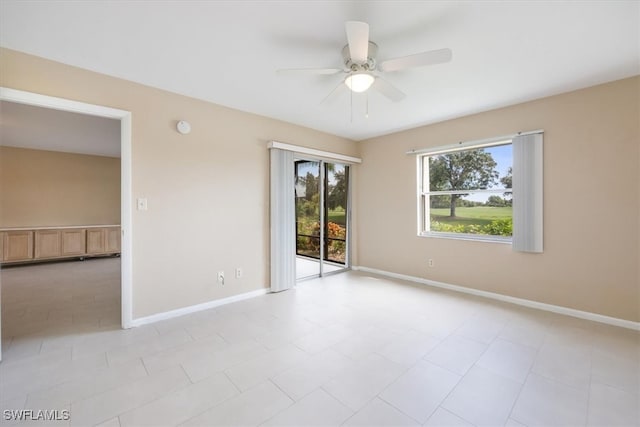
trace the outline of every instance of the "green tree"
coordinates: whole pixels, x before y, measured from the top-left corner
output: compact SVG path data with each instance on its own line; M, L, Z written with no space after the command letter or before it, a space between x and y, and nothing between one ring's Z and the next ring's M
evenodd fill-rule
M485 152L484 149L477 149L450 153L429 158L430 186L431 190L447 191L485 189L497 183L499 175L495 168L497 164L490 153ZM450 202L450 217L456 217L456 201L466 194L452 194Z
M509 167L507 172L506 175L501 178L500 177L500 182L506 187L504 188L511 189L512 187L512 167Z
M502 177L500 178L500 182L508 189L512 189L512 167L509 167L506 174ZM505 202L507 206L512 206L512 193L508 192L503 193L503 194L505 198Z
M507 202L502 198L501 197L496 195L491 195L488 199L486 203L487 206L496 207L500 207L507 206Z
M305 187L305 200L311 201L314 195L318 194L319 190L318 183L319 185L319 177L314 176L311 172L307 172L307 173L303 180Z
M347 181L345 171L345 167L340 170L334 172L335 184L329 186L328 205L330 209L334 210L339 206L346 207L347 193Z

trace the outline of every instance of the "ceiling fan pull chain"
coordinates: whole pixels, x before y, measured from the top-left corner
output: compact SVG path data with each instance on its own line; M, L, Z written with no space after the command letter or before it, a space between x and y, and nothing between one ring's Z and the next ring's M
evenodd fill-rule
M368 91L365 93L366 97L366 107L365 118L368 119L369 117L369 102Z
M350 91L350 122L353 123L353 91Z

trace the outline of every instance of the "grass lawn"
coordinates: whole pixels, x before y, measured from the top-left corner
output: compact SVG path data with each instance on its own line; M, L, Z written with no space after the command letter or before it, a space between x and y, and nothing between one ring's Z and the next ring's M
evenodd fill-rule
M343 226L345 226L346 222L346 215L344 211L335 211L329 210L328 215L328 219L327 217L328 222L333 222ZM298 221L302 221L311 223L319 221L319 215L308 216L304 215L299 215L297 219Z
M333 211L329 210L328 215L328 222L333 222L340 225L344 226L346 223L346 216L344 211Z
M480 225L486 225L497 219L504 219L512 217L512 207L499 207L478 206L474 207L456 207L456 218L449 217L450 209L446 208L430 208L431 220L454 225L469 225L473 224Z

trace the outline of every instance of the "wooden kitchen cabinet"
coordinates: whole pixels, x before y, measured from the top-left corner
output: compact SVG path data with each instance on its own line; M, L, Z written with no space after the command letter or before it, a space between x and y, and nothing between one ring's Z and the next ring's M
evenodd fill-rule
M34 234L34 242L35 247L34 258L53 258L61 256L61 247L60 230L54 229L49 230L36 230Z
M61 230L61 256L81 256L86 254L86 229L82 228L83 229L65 229Z
M4 252L3 261L23 261L32 260L34 256L33 245L33 236L34 234L32 230L22 230L18 231L8 231L4 233Z
M120 227L106 227L104 228L87 229L87 245L86 252L89 254L99 254L120 253Z
M87 229L86 234L86 250L87 254L101 254L106 252L106 237L104 228L95 228L93 229Z
M121 252L121 226L68 226L66 227L47 227L4 229L0 230L0 260L3 264L36 261L43 261L67 258L82 258L90 256L115 255Z
M105 229L106 235L105 241L106 243L106 253L120 253L121 249L121 231L120 227L111 227Z

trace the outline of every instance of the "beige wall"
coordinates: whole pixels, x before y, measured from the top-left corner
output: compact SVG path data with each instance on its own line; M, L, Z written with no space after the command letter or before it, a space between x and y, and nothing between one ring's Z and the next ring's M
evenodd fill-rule
M356 143L330 135L4 49L0 51L1 86L133 111L133 197L148 197L149 211L133 213L133 297L135 318L259 289L269 283L268 155L265 144L270 139L363 157L363 164L357 167L355 184L355 264L583 310L636 321L640 320L639 250L640 222L639 79L634 78ZM462 140L473 140L541 128L545 130L545 253L540 255L514 253L508 245L416 237L415 158L404 154L407 149L443 145ZM194 131L186 137L173 129L178 119L190 120ZM223 288L215 283L215 272L225 269L228 281ZM235 267L244 268L244 278L235 280L232 273ZM428 269L426 259L434 258L436 267Z
M263 288L269 284L269 212L268 185L269 179L267 141L272 139L349 155L357 155L357 143L320 132L178 95L9 50L0 51L1 86L132 111L132 175L133 197L148 197L148 211L133 211L133 314L136 318ZM178 119L189 120L193 131L187 136L176 133L175 124ZM215 283L218 270L225 270L227 279L224 287ZM236 266L244 270L244 278L237 280L232 275Z
M0 227L15 227L120 224L120 159L116 158L7 147L0 147Z
M577 309L640 322L639 246L639 194L640 172L639 91L640 79L636 77L569 93L368 140L360 144L363 162L359 170L357 230L359 265ZM529 254L513 252L510 245L457 240L417 237L416 188L416 160L404 153L409 149L439 146L467 140L474 140L544 128L544 254ZM435 259L435 268L427 267L427 258Z

